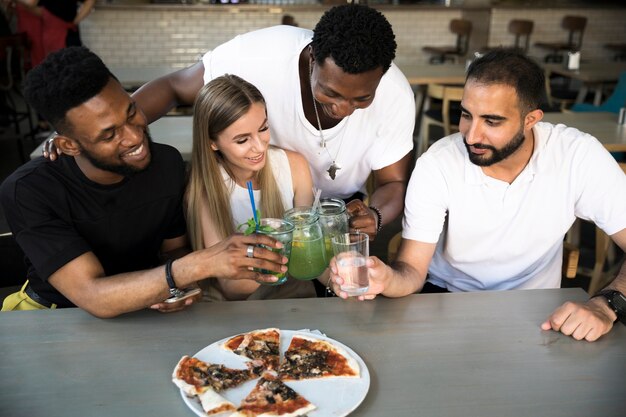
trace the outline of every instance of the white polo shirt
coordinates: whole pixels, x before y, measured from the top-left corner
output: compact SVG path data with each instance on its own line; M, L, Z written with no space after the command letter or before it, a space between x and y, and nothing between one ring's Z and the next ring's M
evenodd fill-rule
M561 279L562 245L564 235L577 217L593 222L610 235L626 228L626 177L613 158L595 138L574 128L540 122L534 127L535 143L534 152L528 164L512 184L489 177L477 166L470 162L461 134L454 134L435 143L417 162L408 186L403 227L403 238L438 244L429 268L429 282L452 291L497 290L531 288L559 288Z

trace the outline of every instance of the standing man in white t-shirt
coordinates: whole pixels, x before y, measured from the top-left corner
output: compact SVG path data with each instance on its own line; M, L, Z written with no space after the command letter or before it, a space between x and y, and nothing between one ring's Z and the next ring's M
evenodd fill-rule
M622 249L626 251L626 177L614 159L594 137L572 128L540 122L544 113L539 109L544 97L544 75L540 67L521 53L512 50L498 49L476 60L469 68L461 106L460 132L439 140L417 161L407 192L402 244L396 262L390 267L375 258L369 259L370 291L364 298L373 298L377 293L394 298L419 291L431 292L551 288L560 287L563 237L577 217L592 221L608 234ZM623 267L618 278L609 286L620 293L594 298L584 304L568 303L557 310L542 326L546 330L551 328L580 339L594 340L609 331L617 317L626 323L626 304L614 311L610 305L626 299L626 268ZM342 279L333 274L336 289Z
M315 186L322 190L322 196L339 197L352 202L347 206L352 216L351 227L368 233L373 239L382 226L392 221L402 212L411 156L415 111L413 94L408 81L392 61L395 56L396 44L391 25L381 13L365 6L347 5L332 8L325 13L313 31L289 26L277 26L241 35L209 52L195 65L146 84L135 93L134 97L151 122L177 104L192 103L203 84L226 73L237 75L256 86L266 99L269 125L272 131L271 143L282 148L295 151L305 156L310 165ZM369 197L369 208L362 201L367 179L372 172L375 180L375 190Z

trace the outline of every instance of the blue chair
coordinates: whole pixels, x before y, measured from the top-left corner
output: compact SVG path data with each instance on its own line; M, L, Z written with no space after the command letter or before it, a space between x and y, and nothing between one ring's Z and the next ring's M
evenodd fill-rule
M598 106L585 103L574 104L570 110L576 112L612 112L618 115L620 108L626 106L626 71L621 73L617 84L612 94L605 102Z

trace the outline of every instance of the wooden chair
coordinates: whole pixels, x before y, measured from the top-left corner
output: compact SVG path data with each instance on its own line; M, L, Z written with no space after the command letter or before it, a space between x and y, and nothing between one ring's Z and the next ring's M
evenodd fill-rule
M529 20L514 19L509 22L508 28L508 32L514 36L514 42L512 47L521 51L525 54L528 52L530 37L532 33L534 26L534 22ZM495 48L490 47L486 47L481 49L482 54Z
M576 101L578 95L578 91L572 87L572 79L558 75L553 75L550 70L545 70L545 77L546 95L548 102L548 108L543 111L564 111L570 108Z
M450 23L450 31L457 36L455 46L426 46L422 48L423 51L433 55L430 59L430 64L440 64L449 60L455 63L459 57L464 57L468 50L470 37L472 30L472 22L464 19L452 19Z
M562 272L562 276L566 278L571 279L575 278L577 274L580 251L578 247L568 242L564 242L563 249L563 257Z
M609 281L613 278L611 271L608 273L604 273L604 266L611 251L613 244L610 237L606 233L596 226L595 235L595 261L593 269L591 273L591 278L588 290L588 294L594 294L602 288L607 285ZM626 163L619 163L619 164L626 175Z
M561 23L561 27L568 32L568 37L566 42L539 42L535 43L536 47L550 51L550 53L544 58L545 62L552 62L559 63L563 61L563 56L561 53L565 51L580 51L582 46L583 36L587 21L587 18L582 16L573 16L569 15L564 17Z
M427 88L426 97L425 109L422 114L422 119L420 125L420 133L416 151L418 156L425 152L430 144L429 132L431 125L443 127L444 137L458 131L458 126L460 118L460 109L458 104L462 100L463 94L463 86L449 86L438 84L429 84ZM431 107L434 100L440 100L441 104L440 108Z

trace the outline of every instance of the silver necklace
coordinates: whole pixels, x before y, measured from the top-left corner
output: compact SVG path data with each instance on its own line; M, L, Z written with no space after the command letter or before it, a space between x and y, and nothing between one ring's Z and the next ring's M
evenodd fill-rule
M333 158L328 149L323 133L320 120L312 85L312 69L311 60L309 60L309 77L312 97L314 109L316 117L317 125L320 136L320 146L325 150L332 162L327 171L331 179L335 180L336 176L336 172L341 169L340 165L335 162L338 156L343 142L344 136L342 136L338 149L334 158Z

